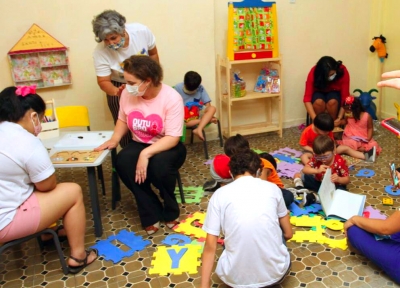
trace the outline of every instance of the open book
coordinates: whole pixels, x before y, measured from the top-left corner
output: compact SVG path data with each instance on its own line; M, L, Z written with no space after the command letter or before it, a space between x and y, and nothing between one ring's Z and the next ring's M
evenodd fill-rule
M320 187L318 193L321 203L324 212L327 217L334 217L339 218L343 220L347 220L355 215L362 216L363 214L366 197L365 195L356 194L343 190L335 188L335 184L331 182L331 169L327 169Z

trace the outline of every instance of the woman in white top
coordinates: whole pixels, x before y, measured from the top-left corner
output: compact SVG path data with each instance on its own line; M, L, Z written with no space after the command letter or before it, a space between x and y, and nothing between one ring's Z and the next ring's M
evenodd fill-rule
M19 87L9 87L0 92L0 221L0 244L33 234L48 227L62 217L71 252L68 262L69 270L72 274L77 273L97 258L97 251L93 249L85 250L84 244L85 228L85 210L81 187L74 183L65 183L57 184L55 171L46 149L37 137L41 130L41 122L44 116L46 105L42 98L36 94L36 86L23 86Z
M293 235L288 213L283 199L281 190L274 184L254 177L262 168L261 158L254 152L249 149L233 155L229 163L230 171L235 181L218 189L212 196L209 203L203 228L207 233L206 241L202 258L202 273L201 288L210 287L210 279L214 261L218 237L222 231L224 238L225 249L219 258L215 272L224 283L232 287L264 287L280 283L288 273L290 269L290 256L282 236L288 241Z
M106 10L93 18L92 24L96 42L99 43L93 53L93 58L99 87L107 94L107 102L115 123L117 122L118 118L120 96L126 82L123 75L122 62L126 59L133 55L147 55L154 60L159 62L159 58L154 36L150 30L144 25L137 23L126 24L126 18L115 10ZM129 133L121 139L120 143L121 147L124 147L130 142L131 138Z

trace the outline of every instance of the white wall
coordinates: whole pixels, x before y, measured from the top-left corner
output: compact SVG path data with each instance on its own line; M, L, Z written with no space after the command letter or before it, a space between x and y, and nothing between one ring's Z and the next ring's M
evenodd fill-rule
M121 0L112 1L100 0L72 0L66 1L56 0L36 0L32 1L18 0L11 1L0 0L0 27L4 27L0 49L0 88L13 85L7 57L7 53L31 26L34 22L69 48L70 63L73 85L55 88L40 89L38 93L46 99L55 98L57 105L88 105L90 114L92 129L113 129L112 118L107 105L105 95L97 86L91 53L96 45L92 31L91 22L94 16L106 9L115 9L126 17L128 22L139 22L149 27L155 35L161 63L164 69L164 82L171 85L183 81L184 73L190 70L196 70L202 75L204 84L214 99L215 66L214 61L214 17L212 0L172 0L168 1L152 0L137 0L133 1Z
M96 44L91 28L92 17L106 9L114 9L126 16L128 22L139 22L148 26L155 33L161 63L165 71L165 83L173 85L182 80L184 73L189 70L197 70L203 77L203 82L216 104L215 61L217 53L225 56L227 20L227 1L199 0L137 0L133 1L121 0L110 1L102 0L71 0L67 1L39 0L30 1L18 0L10 1L0 0L0 24L3 29L0 51L0 88L13 85L7 58L7 53L34 22L69 48L73 85L64 87L44 89L39 92L46 99L55 98L58 105L82 104L89 106L93 129L108 129L113 127L104 94L97 86L92 59L92 51ZM370 89L368 76L371 69L368 63L375 56L368 50L372 36L370 20L376 18L373 3L379 0L296 0L296 4L290 4L288 0L277 0L280 50L283 58L284 125L289 126L302 123L305 117L305 111L302 101L305 80L309 70L321 56L330 55L343 61L349 70L351 77L351 90L358 88L365 90ZM393 49L389 53L392 58L398 26L391 25L383 27L389 40L388 47ZM399 20L398 9L393 9L396 0L384 0L393 6L385 15ZM388 62L384 69L389 70L395 65Z
M375 12L371 18L370 33L369 35L370 45L372 44L372 37L382 34L387 38L386 48L389 55L387 59L385 59L383 63L380 62L376 52L369 55L368 83L368 87L372 88L376 88L376 82L380 80L382 72L396 70L400 70L400 52L398 48L400 45L400 39L398 36L400 32L400 28L398 22L400 18L399 2L396 0L373 0L372 3L371 10ZM384 88L379 89L382 105L381 114L382 118L395 117L397 111L393 104L395 102L400 104L400 91L392 88ZM374 100L379 107L379 99Z

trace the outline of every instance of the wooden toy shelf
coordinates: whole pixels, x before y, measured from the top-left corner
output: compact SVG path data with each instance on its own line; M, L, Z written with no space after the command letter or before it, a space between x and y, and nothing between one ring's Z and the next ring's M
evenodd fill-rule
M281 58L264 58L248 60L236 60L232 61L227 58L223 59L218 54L217 59L217 93L219 108L219 113L223 136L227 138L238 133L244 135L271 132L278 132L279 136L282 137L282 110L283 106L282 101L282 79ZM254 92L254 87L261 69L267 65L270 69L276 69L280 78L280 93L264 93ZM232 75L235 70L240 70L240 77L246 81L246 96L238 98L232 97L230 86Z

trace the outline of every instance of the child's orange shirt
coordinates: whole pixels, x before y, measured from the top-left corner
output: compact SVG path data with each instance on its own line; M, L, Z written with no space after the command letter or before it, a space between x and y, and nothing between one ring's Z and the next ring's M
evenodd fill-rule
M307 127L304 130L301 135L299 143L302 146L308 146L312 147L315 139L319 134L318 134L312 129L313 125L314 124L312 124ZM333 132L331 130L328 134L329 137L333 140L334 140Z
M262 162L264 166L264 169L270 169L271 171L270 175L267 177L267 181L268 181L277 185L278 187L283 188L284 186L277 172L274 167L268 160L261 158Z

